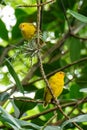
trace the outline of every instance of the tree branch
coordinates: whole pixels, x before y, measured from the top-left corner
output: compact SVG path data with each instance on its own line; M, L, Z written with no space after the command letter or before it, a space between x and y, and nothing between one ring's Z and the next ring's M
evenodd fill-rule
M56 0L52 0L38 4L32 5L19 5L16 7L29 7L27 8L32 7L38 7L52 3L56 2L54 1Z

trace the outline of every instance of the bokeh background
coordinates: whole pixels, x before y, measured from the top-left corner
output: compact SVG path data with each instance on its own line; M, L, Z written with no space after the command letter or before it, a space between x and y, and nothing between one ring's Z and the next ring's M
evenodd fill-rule
M41 15L41 25L42 37L44 40L46 45L41 48L41 53L43 65L44 70L47 77L48 78L56 72L61 70L65 72L65 82L64 89L62 93L58 99L63 111L68 115L70 119L68 121L64 116L61 112L53 104L49 104L47 108L43 108L43 101L44 89L46 85L42 77L38 61L37 54L33 55L29 52L26 56L26 52L24 46L26 42L23 38L19 29L19 24L23 22L29 22L37 24L37 7L33 6L37 4L36 0L1 0L0 3L0 129L5 130L12 130L10 129L19 130L36 130L42 129L49 130L58 130L62 129L69 130L79 130L76 126L71 123L76 122L80 126L80 130L82 129L87 130L87 0L59 0L53 1L55 0L41 0L42 4L44 3L44 6L42 6Z

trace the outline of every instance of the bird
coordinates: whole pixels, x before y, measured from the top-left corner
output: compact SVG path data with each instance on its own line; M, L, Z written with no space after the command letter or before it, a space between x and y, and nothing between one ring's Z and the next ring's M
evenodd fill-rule
M20 23L19 25L19 29L20 29L23 36L25 40L29 40L33 38L35 36L36 32L36 27L33 23L23 22L25 23Z
M36 45L32 41L35 40L35 43L37 38L37 27L33 23L24 22L19 24L19 28L21 31L23 38L27 41L28 41L28 43L31 43L34 46ZM44 37L42 36L42 32L39 30L39 33L40 33L40 43L39 43L40 47L43 47L44 45L46 45L42 37ZM31 41L31 42L30 42Z
M59 95L60 97L60 93L61 94L63 90L64 82L65 73L61 71L60 71L56 73L49 78L48 81L49 84L53 94L56 99ZM43 106L46 107L53 99L53 97L48 88L46 86L44 93L44 102Z

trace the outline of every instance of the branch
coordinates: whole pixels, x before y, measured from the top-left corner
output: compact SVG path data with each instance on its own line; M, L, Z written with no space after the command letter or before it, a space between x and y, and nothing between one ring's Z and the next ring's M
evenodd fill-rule
M72 113L78 106L79 105L85 101L86 99L87 101L87 97L84 98L80 99L82 100L78 100L78 101L73 108L68 114L68 115L72 114Z
M40 100L28 99L28 97L15 97L11 98L8 99L14 99L19 101L26 102L38 103L42 103L44 102Z
M52 48L48 49L44 55L43 54L42 60L43 60L48 56L54 51L59 48L63 45L65 40L70 36L68 31L67 33L65 33L61 39L57 41L57 42ZM23 84L27 84L28 82L32 77L34 72L38 69L39 65L39 61L38 63L34 64L31 69L32 70L29 70L27 74L23 80L22 82Z
M42 126L40 130L44 130L47 125L49 125L50 121L51 123L53 119L55 119L56 116L57 118L57 113L49 119L44 125L45 126Z
M56 110L58 110L57 106L56 106L52 108L44 111L40 113L36 114L32 116L22 118L24 119L22 120L31 120L39 117L43 115L47 114ZM79 103L79 104L87 102L87 98L83 99L85 100L80 99L69 103L64 103L61 105L63 109L64 108L65 108L69 106L73 106L77 104L78 101Z
M80 64L78 63L85 62L87 59L87 57L85 57L79 60L77 60L72 63L65 66L61 68L57 69L54 71L46 75L46 77L49 77L59 71L62 71L69 68L70 67L74 66L76 64ZM29 85L34 83L38 81L44 79L42 78L43 77L39 78L38 79L33 81L28 84Z
M81 37L76 35L71 32L70 35L75 38L86 41L87 39L87 38Z
M40 28L40 15L41 17L40 12L40 7L38 5L37 12L38 10L37 15L37 47L38 53L37 53L40 67L40 70L43 78L45 82L47 87L51 94L55 102L56 100L56 99L50 86L45 74L43 67L42 59L39 47L40 43L40 37L38 36L40 36L39 32ZM37 0L37 4L40 4L40 0Z
M38 35L37 40L37 45L38 49L37 47L38 51L38 55L40 66L41 73L43 78L45 82L47 87L51 94L53 99L54 99L55 103L55 104L62 114L68 119L70 119L63 111L59 103L55 97L52 90L51 89L51 88L46 77L43 67L42 60L39 47L39 43L40 41L39 36L40 22L40 8L38 5L37 12L38 10L37 21L37 37ZM72 123L80 130L82 130L78 124L74 122ZM40 0L37 0L37 4L40 4Z
M16 7L27 7L25 8L29 7L27 8L32 7L38 7L49 4L50 3L54 3L55 1L56 0L52 0L38 4L32 5L20 5Z
M37 12L38 10L37 21L37 45L38 49L37 47L38 51L37 55L38 53L38 55L40 66L41 73L43 78L45 82L47 87L51 94L53 99L54 99L55 103L55 104L62 114L68 119L70 119L63 111L60 105L59 104L59 103L55 97L52 90L51 89L51 88L45 74L43 67L41 56L39 46L40 39L39 36L40 22L40 8L38 5ZM79 126L74 122L72 123L78 128L80 129L78 130L81 130ZM37 4L40 4L40 0L37 0Z
M87 60L87 57L85 57L79 60L77 60L72 63L65 66L61 68L57 69L49 74L48 73L47 77L50 76L59 71L64 70L76 64L78 64Z

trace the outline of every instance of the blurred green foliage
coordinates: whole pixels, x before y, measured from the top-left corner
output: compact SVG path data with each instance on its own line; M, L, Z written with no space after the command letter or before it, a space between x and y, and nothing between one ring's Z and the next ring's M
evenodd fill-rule
M43 6L41 26L42 34L46 33L46 44L41 50L41 52L44 70L48 78L54 73L62 69L65 73L65 85L63 93L60 95L59 100L62 107L64 113L69 114L70 119L73 118L73 119L67 122L66 121L63 127L62 123L64 117L62 113L58 110L48 110L53 109L54 105L50 103L47 108L43 108L43 102L44 88L46 85L44 81L42 81L42 75L39 68L37 54L32 57L30 52L26 55L25 47L28 47L22 37L21 33L19 29L19 24L23 22L32 22L37 23L37 7L18 7L21 5L36 5L36 0L29 1L29 0L24 1L22 0L14 1L16 0L5 0L7 1L2 0L0 3L0 10L2 14L4 8L8 6L14 10L13 16L14 14L16 22L13 26L10 22L9 25L9 29L6 22L3 18L4 14L0 15L0 106L1 104L0 111L1 116L0 119L0 126L3 130L7 130L11 128L16 130L17 129L25 130L34 129L32 130L41 129L57 112L57 116L53 120L48 123L46 128L43 129L48 130L59 130L64 127L64 129L71 130L76 130L76 127L72 123L73 121L77 122L75 117L79 116L78 125L85 130L87 129L87 120L86 122L87 114L86 116L87 110L87 97L86 99L87 93L87 27L86 23L87 17L87 4L86 0L77 0L79 1L71 0L57 0L54 2ZM7 66L5 58L8 59L8 64ZM13 17L9 14L7 18ZM46 2L46 0L42 0L42 2ZM18 116L14 113L18 112ZM22 119L26 121L22 122ZM24 90L24 95L22 94ZM31 122L29 124L28 120ZM54 124L55 126L50 126ZM8 117L4 116L8 115ZM6 109L8 112L7 114Z

